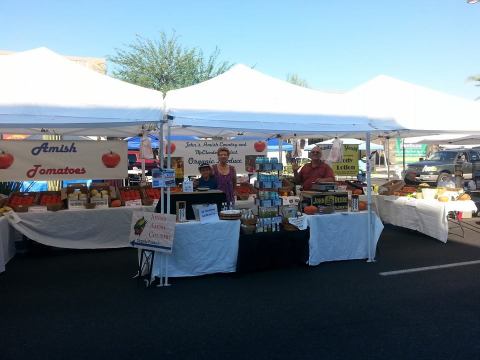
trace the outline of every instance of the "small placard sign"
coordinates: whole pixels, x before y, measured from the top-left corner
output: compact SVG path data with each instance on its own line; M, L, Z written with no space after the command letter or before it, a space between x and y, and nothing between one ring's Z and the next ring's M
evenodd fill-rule
M152 169L152 188L156 188L175 187L176 183L175 182L175 170L173 169L166 169L154 168L156 169Z
M199 218L201 223L210 223L219 221L218 210L217 205L215 204L208 204L210 205L206 205L199 208Z
M298 217L293 217L288 219L289 223L292 225L296 226L299 230L303 230L307 229L308 225L306 216L300 216Z
M193 182L191 181L184 181L183 184L183 192L193 192Z

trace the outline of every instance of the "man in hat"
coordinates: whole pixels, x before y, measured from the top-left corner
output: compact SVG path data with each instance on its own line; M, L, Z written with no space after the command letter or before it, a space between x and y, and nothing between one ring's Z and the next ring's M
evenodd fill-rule
M311 162L304 165L299 172L299 167L297 163L292 163L292 169L294 174L294 178L296 183L302 185L303 190L311 190L314 183L329 182L335 182L335 176L333 171L331 167L323 161L321 160L322 152L321 147L315 146L309 153L309 157L311 160Z
M212 170L209 164L207 163L201 163L198 168L201 175L201 176L196 182L197 184L197 188L202 188L217 189L217 182L214 176L213 175Z

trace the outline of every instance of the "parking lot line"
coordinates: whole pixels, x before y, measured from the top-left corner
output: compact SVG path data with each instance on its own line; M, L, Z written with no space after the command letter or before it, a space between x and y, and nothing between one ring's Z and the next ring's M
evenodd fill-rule
M480 264L480 260L473 260L475 261L470 261L454 263L439 265L431 266L406 269L392 271L384 272L379 273L379 275L384 276L388 276L405 274L410 273L426 271L443 269L448 268L456 267L473 265Z

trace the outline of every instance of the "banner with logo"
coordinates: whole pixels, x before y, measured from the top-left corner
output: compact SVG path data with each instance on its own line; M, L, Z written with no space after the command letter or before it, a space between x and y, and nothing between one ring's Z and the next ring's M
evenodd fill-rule
M167 214L148 212L136 211L132 213L132 219L129 238L130 244L134 247L162 252L170 253L172 252L174 237L176 222L176 216L171 214Z
M1 140L0 145L0 181L31 181L54 180L87 179L122 179L128 176L127 142L121 141L69 141L47 140L34 141L26 140Z
M225 147L229 149L230 155L228 163L236 168L237 174L253 173L255 170L255 160L257 156L266 156L267 152L267 144L263 141L250 141L208 140L200 141L175 141L171 143L172 165L176 172L176 178L189 175L199 175L198 166L202 163L207 163L211 165L218 163L217 150L221 147ZM180 172L183 176L178 176Z

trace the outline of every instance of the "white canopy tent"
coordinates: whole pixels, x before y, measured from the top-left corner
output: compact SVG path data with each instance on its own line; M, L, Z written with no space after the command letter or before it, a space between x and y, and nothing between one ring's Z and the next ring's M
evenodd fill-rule
M402 137L428 135L447 133L458 134L466 133L473 134L480 134L480 103L443 93L383 75L380 75L346 93L349 101L354 103L353 107L358 113L373 117L394 119L405 131L398 131L397 135Z
M319 135L362 137L366 138L367 156L370 156L370 136L387 134L393 131L405 130L394 121L382 118L369 117L355 112L355 108L345 95L324 93L295 85L263 74L244 65L236 65L222 75L193 86L168 92L165 99L166 107L170 120L168 130L176 134L219 136L254 135L272 137L305 137ZM371 189L370 167L367 167L368 201L368 237L370 242L372 231ZM369 261L373 261L375 251L369 246Z
M165 99L168 114L173 118L173 133L216 136L256 135L265 136L281 135L285 137L300 136L305 137L321 133L333 136L346 136L365 137L365 133L379 134L400 129L399 125L392 121L360 115L354 111L354 107L344 95L320 92L295 85L266 75L241 64L233 67L225 73L207 81L188 87L168 92Z
M163 117L163 96L161 92L136 86L93 71L45 48L38 49L7 55L0 57L0 133L82 135L122 137L139 134L143 127L154 128Z
M405 143L418 144L430 144L447 145L470 146L480 144L480 135L460 134L440 134L442 135L437 135L414 137L404 138Z

